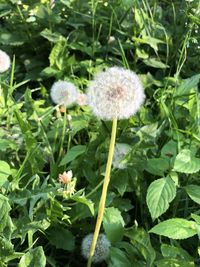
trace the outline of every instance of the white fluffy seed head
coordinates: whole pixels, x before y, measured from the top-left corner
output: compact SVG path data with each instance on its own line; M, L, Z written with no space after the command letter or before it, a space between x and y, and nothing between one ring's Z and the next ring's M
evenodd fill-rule
M123 169L125 169L127 165L127 162L125 158L128 153L130 152L131 148L131 146L127 144L122 143L118 143L115 145L115 149L113 157L113 161L112 163L114 168Z
M10 68L10 63L11 65L10 61L10 58L4 51L0 50L0 73L2 73L6 71Z
M70 83L72 82L62 81L58 81L54 83L51 89L51 97L54 103L61 105L68 106L75 102L76 102L77 97L78 95L78 91L74 84Z
M111 245L110 242L104 234L99 234L99 235L96 246L95 251L93 258L93 262L96 263L102 262L102 261L107 259L109 255L109 250ZM89 258L89 254L92 241L93 237L93 234L89 234L83 239L82 244L82 255L87 259Z
M134 72L118 67L111 67L105 71L98 74L96 76L89 86L87 90L87 100L88 104L91 108L94 114L100 118L106 120L111 120L115 118L120 119L126 119L135 114L143 103L145 98L144 90L139 78Z

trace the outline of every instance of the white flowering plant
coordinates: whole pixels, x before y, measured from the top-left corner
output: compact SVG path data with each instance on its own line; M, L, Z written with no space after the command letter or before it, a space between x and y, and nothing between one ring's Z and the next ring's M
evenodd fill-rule
M198 1L87 1L56 1L52 0L18 1L1 0L0 5L1 30L0 35L0 247L0 267L8 267L13 266L24 267L34 266L39 267L75 267L79 266L128 267L199 266L199 215L200 193L199 173L200 169L199 94L200 69L199 64L199 11L200 5Z

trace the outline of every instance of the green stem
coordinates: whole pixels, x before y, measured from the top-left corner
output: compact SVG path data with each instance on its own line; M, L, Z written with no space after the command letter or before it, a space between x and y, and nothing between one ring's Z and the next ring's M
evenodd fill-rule
M99 205L98 214L97 220L93 237L93 240L91 246L88 260L87 267L91 267L92 263L92 259L94 254L97 241L101 226L102 223L105 206L106 199L108 187L110 179L110 175L112 162L114 151L116 137L117 125L117 119L114 119L113 122L112 127L112 131L110 143L108 158L106 168L105 176L103 186L102 193Z

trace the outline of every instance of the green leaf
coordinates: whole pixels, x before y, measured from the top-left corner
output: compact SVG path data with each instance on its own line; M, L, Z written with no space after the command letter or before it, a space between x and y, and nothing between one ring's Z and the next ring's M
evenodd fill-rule
M8 221L9 216L9 212L11 209L11 207L10 206L7 198L0 194L0 212L1 210L0 215L0 232L2 232L6 226Z
M176 157L177 153L177 143L175 141L171 140L165 144L162 148L161 152L161 156L164 158L167 158L171 160L172 157L174 159Z
M191 185L186 186L185 189L190 198L195 202L199 204L200 204L200 186L194 185L191 184Z
M155 181L150 184L149 188L148 188L146 201L153 220L157 218L165 212L169 207L169 203L173 200L176 195L176 187L174 181L169 177L165 177L167 178L162 178Z
M176 157L174 165L174 170L178 172L185 173L195 173L199 171L200 169L200 158L196 158L189 149L185 149L181 151Z
M111 247L110 250L110 261L108 267L131 267L133 266L132 263L131 263L126 255L126 253L118 248L114 247Z
M85 152L86 148L86 146L84 145L79 145L72 147L64 157L61 162L60 165L61 166L66 164L72 161Z
M186 79L187 80L182 81L181 85L178 87L176 91L175 96L179 96L189 94L191 89L196 88L199 82L200 76L200 74L196 74L198 75L195 75L190 78Z
M200 225L200 216L196 214L192 213L191 216L192 219L195 220L196 223Z
M83 204L87 206L88 206L89 209L93 216L94 214L94 203L89 199L88 199L84 196L77 196L75 195L77 194L73 195L70 199Z
M18 267L45 267L46 265L46 258L42 247L40 246L41 247L37 247L34 249L29 250L21 259L18 265Z
M156 254L151 244L149 235L144 229L135 227L134 227L127 229L125 232L125 236L129 238L130 238L131 242L135 248L139 251L146 261L146 265L144 266L150 267L153 265L156 255Z
M145 169L147 171L152 174L160 176L164 176L164 172L169 169L169 163L167 159L163 158L151 158L153 159L148 159L147 162Z
M14 247L11 242L7 239L3 237L0 236L0 258L3 257L5 257L13 254L14 252Z
M4 185L3 184L7 181L7 179L11 173L10 167L7 162L3 161L0 161L0 187Z
M188 261L192 260L192 258L188 253L188 252L180 247L176 247L171 245L166 244L162 244L161 246L161 250L163 257L168 258L177 258L177 257L182 259Z
M169 67L170 66L166 64L160 61L159 61L155 58L151 58L147 59L144 59L143 61L146 65L151 67L165 69Z
M106 208L105 211L103 221L103 226L105 231L108 238L111 242L116 242L121 240L123 236L124 230L123 225L124 227L124 221L121 215L121 212L116 208L112 207L110 208Z
M64 39L64 38L60 33L56 32L52 32L48 29L47 28L43 30L40 34L41 36L45 38L49 41L55 43L59 41L60 40Z
M75 239L71 232L68 230L64 228L59 225L60 226L54 227L52 227L52 228L48 230L47 235L50 242L53 245L58 249L62 249L67 251L71 251L74 249L75 243Z
M180 218L176 218L174 219L170 219L162 222L152 228L149 232L152 233L168 237L168 238L177 239L185 239L193 236L197 234L196 225L196 223L192 221L190 221Z
M185 261L171 258L166 258L168 259L162 259L158 261L156 261L156 266L159 267L195 267L194 262Z

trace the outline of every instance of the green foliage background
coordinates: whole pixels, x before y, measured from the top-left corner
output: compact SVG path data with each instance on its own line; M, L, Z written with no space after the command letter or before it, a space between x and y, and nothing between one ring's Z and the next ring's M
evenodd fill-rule
M52 83L59 79L73 81L83 93L87 85L95 73L107 67L116 65L131 69L140 75L147 96L145 104L136 116L128 120L118 122L117 143L129 144L132 148L124 160L128 167L124 169L113 169L102 230L111 241L110 258L100 266L130 267L199 266L200 205L200 184L199 180L200 160L200 111L198 86L200 77L200 33L199 26L200 4L198 0L190 1L126 0L104 1L67 0L53 1L34 1L0 0L0 48L8 53L12 59L12 69L1 75L0 114L1 123L0 139L0 266L71 267L85 266L86 262L81 255L81 240L87 234L93 232L105 167L112 123L100 121L92 115L87 107L72 107L64 114L55 109L50 99L49 93ZM58 181L58 175L66 170L72 170L75 177L66 189ZM67 113L73 117L71 121L66 121Z

